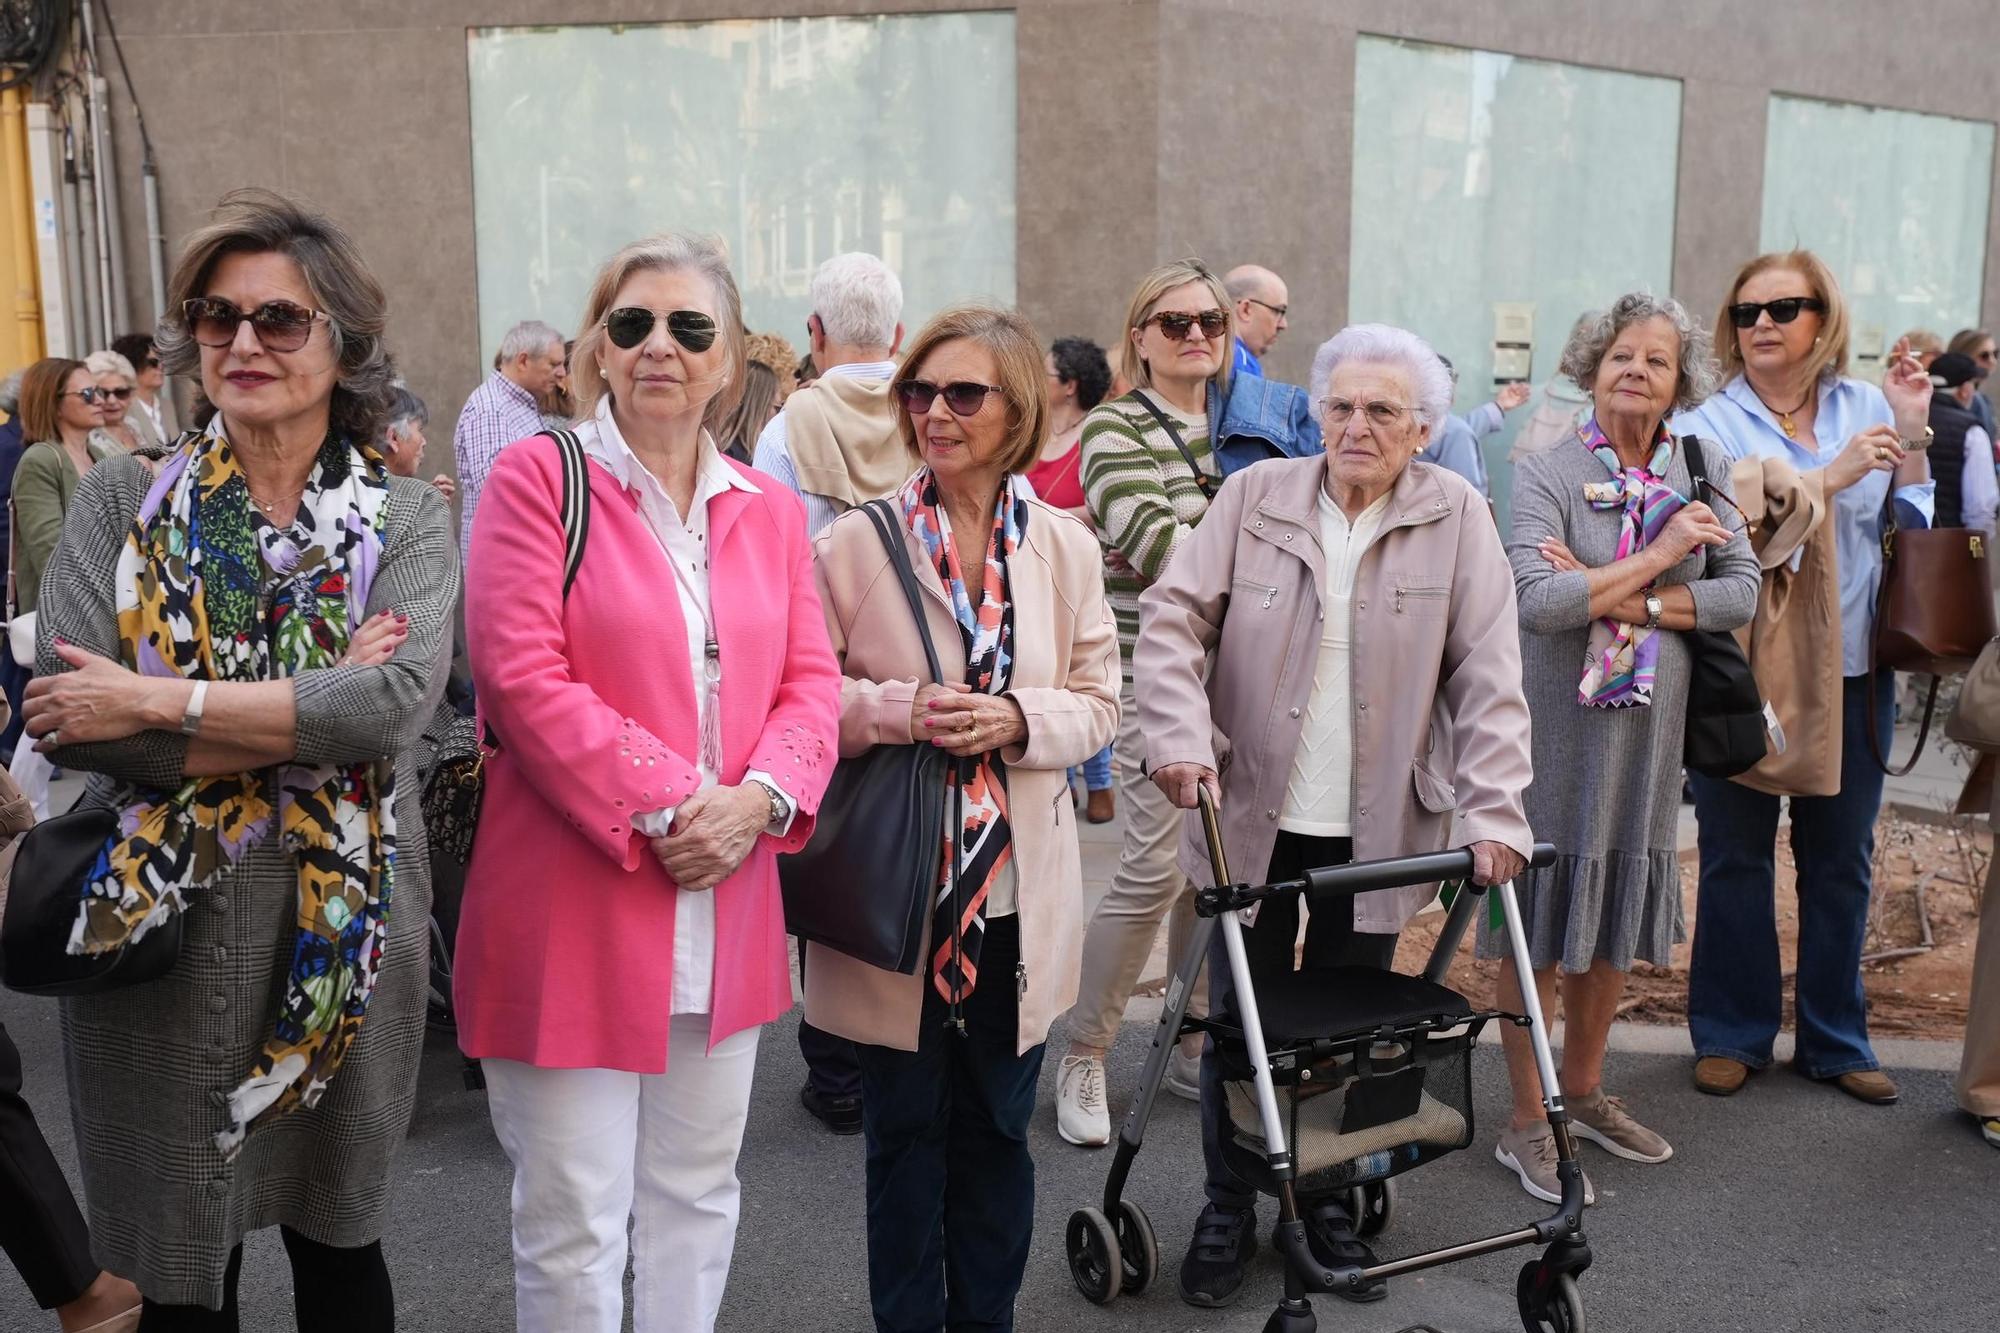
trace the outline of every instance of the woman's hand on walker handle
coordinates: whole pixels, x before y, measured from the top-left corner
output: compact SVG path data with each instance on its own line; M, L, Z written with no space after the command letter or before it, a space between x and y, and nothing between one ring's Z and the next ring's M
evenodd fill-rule
M1512 881L1526 868L1526 859L1507 845L1492 841L1480 841L1470 847L1474 860L1473 879L1476 884L1487 887Z
M1214 803L1220 805L1219 780L1215 771L1203 765L1190 762L1181 762L1168 765L1151 773L1152 779L1173 805L1184 810L1195 810L1199 804L1198 790L1206 786Z

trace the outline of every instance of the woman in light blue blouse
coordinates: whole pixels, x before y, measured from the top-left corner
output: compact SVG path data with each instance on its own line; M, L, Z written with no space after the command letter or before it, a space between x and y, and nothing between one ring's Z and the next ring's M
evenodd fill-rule
M1826 492L1834 498L1841 626L1843 688L1841 789L1830 797L1789 797L1799 914L1795 1067L1809 1078L1829 1081L1863 1101L1886 1105L1898 1096L1870 1046L1859 966L1870 894L1873 835L1885 777L1870 751L1866 728L1874 727L1886 752L1892 724L1893 672L1870 679L1875 608L1882 571L1882 515L1893 487L1899 525L1928 526L1934 498L1923 452L1931 384L1904 341L1893 350L1883 388L1846 376L1849 326L1846 303L1828 267L1809 251L1762 255L1742 268L1716 324L1715 343L1727 381L1722 391L1676 421L1675 430L1719 441L1734 459L1780 456L1802 470L1824 469ZM1771 1062L1783 1007L1775 909L1774 847L1781 798L1693 773L1702 872L1689 989L1689 1023L1698 1059L1694 1080L1701 1091L1727 1096Z

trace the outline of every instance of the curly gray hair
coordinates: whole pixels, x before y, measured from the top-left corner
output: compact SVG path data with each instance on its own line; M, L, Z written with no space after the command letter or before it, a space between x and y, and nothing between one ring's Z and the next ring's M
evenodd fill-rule
M1309 374L1309 394L1316 415L1323 417L1325 401L1333 372L1340 364L1348 362L1391 365L1403 370L1418 401L1414 406L1420 423L1435 424L1450 412L1453 379L1444 361L1425 340L1410 331L1383 324L1349 325L1318 348Z
M1608 309L1584 316L1577 324L1563 350L1558 371L1590 394L1603 359L1621 332L1633 324L1663 317L1672 325L1679 339L1680 359L1671 412L1684 411L1701 403L1719 388L1720 375L1712 353L1711 334L1676 300L1638 291L1619 297Z

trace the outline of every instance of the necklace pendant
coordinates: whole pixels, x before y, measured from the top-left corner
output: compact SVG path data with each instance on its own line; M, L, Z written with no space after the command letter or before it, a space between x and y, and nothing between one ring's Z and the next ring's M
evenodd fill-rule
M1797 439L1797 432L1790 414L1781 414L1781 426L1788 439Z

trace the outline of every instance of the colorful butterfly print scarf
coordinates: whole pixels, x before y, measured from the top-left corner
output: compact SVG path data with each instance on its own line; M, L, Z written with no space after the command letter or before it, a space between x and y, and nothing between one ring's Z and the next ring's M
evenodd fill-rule
M1578 429L1578 439L1612 473L1610 481L1583 485L1584 500L1595 509L1622 509L1622 524L1616 558L1622 560L1650 543L1688 501L1663 482L1675 443L1663 423L1649 461L1643 467L1623 468L1608 438L1593 417ZM1650 705L1658 659L1656 629L1600 617L1591 624L1578 700L1586 707L1607 708Z
M934 563L953 608L968 665L967 682L975 692L1004 694L1011 680L1014 622L1007 569L1027 519L1027 506L1011 476L1001 487L990 533L985 535L978 604L973 603L959 545L961 537L945 524L937 483L929 468L921 468L898 493L905 521ZM932 919L933 985L946 1000L959 1004L976 989L987 901L1001 871L1013 859L1005 773L997 750L979 757L976 767L957 763L950 768L945 799L962 790L963 806L961 892L953 894L953 829L947 819L939 886Z
M214 883L218 872L276 834L297 862L297 931L274 1029L226 1103L227 1123L215 1138L226 1159L238 1152L253 1122L317 1103L361 1029L381 963L397 862L392 760L337 766L278 765L273 809L267 770L188 780L173 791L140 788L86 884L70 952L106 953L134 941ZM132 527L116 569L118 622L124 665L142 674L234 683L273 680L334 666L362 618L382 553L380 522L390 489L380 455L331 436L323 444L293 524L278 529L256 510L218 418L207 433L189 434L163 465Z

